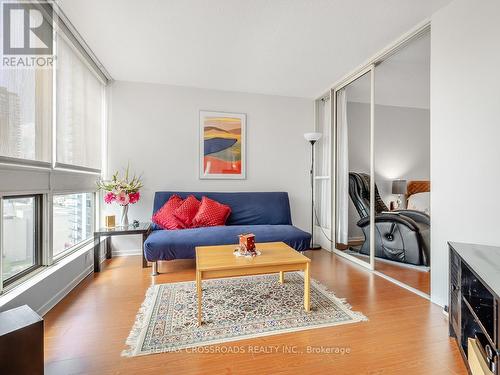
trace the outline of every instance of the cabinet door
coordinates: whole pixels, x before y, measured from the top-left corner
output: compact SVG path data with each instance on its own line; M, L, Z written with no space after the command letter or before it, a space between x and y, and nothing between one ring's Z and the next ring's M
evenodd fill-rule
M450 264L449 268L450 282L449 289L450 287L449 296L449 312L450 330L450 334L452 334L460 339L460 325L461 303L461 295L460 286L461 274L460 259L453 249L450 248ZM452 327L454 332L451 332L451 328Z

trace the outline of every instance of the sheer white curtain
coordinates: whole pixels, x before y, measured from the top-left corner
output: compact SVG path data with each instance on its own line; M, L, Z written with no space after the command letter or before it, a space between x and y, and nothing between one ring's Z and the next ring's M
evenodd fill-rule
M316 153L317 164L316 165L316 202L319 225L325 229L329 229L331 225L331 186L330 182L331 150L331 125L330 116L331 118L330 101L326 97L318 102L318 131L322 133L322 137L317 144Z
M348 244L348 225L349 181L348 133L347 112L347 101L345 89L342 89L337 92L337 147L336 200L336 222L336 242L342 244Z
M0 72L0 156L49 162L51 154L51 135L50 131L52 122L51 112L52 106L52 68L20 67L14 68L10 67L6 68L1 67ZM24 31L21 23L13 22L10 31L10 41L21 45L24 41Z
M91 168L99 170L101 166L101 136L103 121L103 106L104 86L76 50L62 35L58 35L57 42L57 73L56 77L57 85L57 162L69 165Z

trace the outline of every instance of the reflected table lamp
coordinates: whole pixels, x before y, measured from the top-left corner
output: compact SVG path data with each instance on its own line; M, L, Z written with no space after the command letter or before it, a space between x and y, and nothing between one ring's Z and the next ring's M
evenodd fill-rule
M309 133L304 133L304 137L311 145L311 166L310 170L311 194L311 238L310 249L315 250L321 249L321 245L314 244L314 218L315 214L314 203L314 162L315 164L314 155L314 146L317 141L322 137L322 134L317 132L313 132Z
M398 198L396 204L396 209L404 208L402 206L402 195L405 195L407 192L407 181L402 179L397 179L392 182L392 194L398 195Z

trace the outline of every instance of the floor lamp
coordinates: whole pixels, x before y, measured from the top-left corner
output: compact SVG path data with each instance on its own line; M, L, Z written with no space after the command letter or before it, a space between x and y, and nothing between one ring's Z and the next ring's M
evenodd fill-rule
M310 171L311 193L311 240L310 249L314 250L321 249L321 245L314 244L314 219L315 217L314 198L314 146L317 141L321 138L322 134L317 132L312 132L310 133L305 133L304 136L305 139L310 142L311 146L311 167Z

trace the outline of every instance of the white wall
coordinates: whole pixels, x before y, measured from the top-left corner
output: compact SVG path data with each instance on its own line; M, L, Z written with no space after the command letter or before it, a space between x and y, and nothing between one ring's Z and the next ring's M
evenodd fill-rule
M431 277L431 300L443 306L448 303L448 256L447 241L473 242L500 246L498 213L500 209L500 203L495 192L500 185L500 47L500 0L456 0L432 16L431 55L431 176L432 182L431 205L432 228Z
M375 165L376 181L381 197L388 206L391 200L396 200L397 196L392 195L392 181L396 179L417 180L430 180L430 113L429 109L375 105Z
M349 165L349 172L370 173L370 104L358 103L349 101L347 105L348 149ZM363 240L364 236L362 230L355 224L361 219L352 201L349 196L348 203L348 237L350 241L357 240ZM348 94L350 97L351 91L349 86Z
M151 218L154 192L161 190L210 191L287 191L290 197L293 223L304 230L309 230L310 195L309 174L310 147L303 137L303 133L312 130L314 125L314 101L309 99L229 92L155 84L123 82L119 81L111 85L110 115L108 137L108 172L123 168L129 162L132 169L143 175L144 185L141 202L130 207L129 219L147 220ZM199 137L199 110L208 110L247 113L247 180L199 180L198 175ZM126 239L113 239L113 250L121 252L135 252L141 247L137 237L130 241ZM104 207L109 212L113 212L113 207Z

